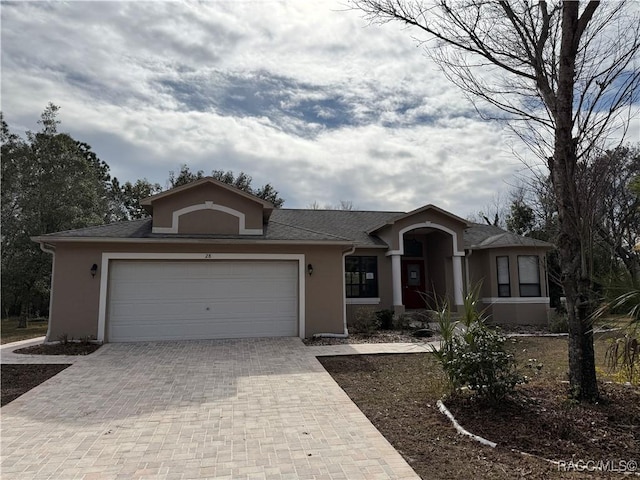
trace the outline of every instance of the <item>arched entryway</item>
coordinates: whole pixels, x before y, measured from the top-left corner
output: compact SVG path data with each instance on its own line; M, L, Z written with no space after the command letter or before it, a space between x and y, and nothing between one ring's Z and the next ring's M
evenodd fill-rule
M455 309L462 305L464 291L462 265L465 250L460 249L459 238L461 232L432 221L425 221L411 224L397 230L397 249L386 253L392 259L393 300L395 313L401 313L406 310L432 308L444 299Z

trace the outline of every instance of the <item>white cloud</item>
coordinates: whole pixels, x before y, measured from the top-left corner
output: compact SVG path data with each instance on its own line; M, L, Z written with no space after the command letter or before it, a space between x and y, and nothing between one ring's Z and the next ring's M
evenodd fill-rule
M61 106L62 129L90 144L121 181L145 178L164 184L169 172L186 163L194 170L230 169L251 174L256 185L271 183L286 200L285 207L304 207L316 200L322 205L348 200L362 209L409 210L430 202L463 216L490 202L497 190L505 190L520 166L511 153L507 136L497 126L480 121L469 103L443 77L416 46L407 31L394 24L368 28L357 12L346 11L340 2L259 1L253 2L33 2L2 3L2 111L13 130L35 129L39 115L49 100Z

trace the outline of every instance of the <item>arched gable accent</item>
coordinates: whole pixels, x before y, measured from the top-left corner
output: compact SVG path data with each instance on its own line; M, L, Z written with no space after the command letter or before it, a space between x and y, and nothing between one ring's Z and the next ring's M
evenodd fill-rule
M233 216L238 218L238 225L239 229L238 234L243 235L263 235L263 229L246 229L246 218L244 213L226 206L217 204L212 201L205 201L204 203L191 205L174 211L172 214L172 222L171 227L153 227L152 233L162 233L177 234L179 231L179 222L181 216L190 213L201 210L210 210L219 211Z
M410 225L401 229L398 231L399 249L387 252L386 256L395 255L404 255L404 241L403 243L404 233L421 228L431 228L440 230L452 236L453 255L461 257L465 255L464 251L458 250L458 237L457 232L445 226L430 221L426 221Z

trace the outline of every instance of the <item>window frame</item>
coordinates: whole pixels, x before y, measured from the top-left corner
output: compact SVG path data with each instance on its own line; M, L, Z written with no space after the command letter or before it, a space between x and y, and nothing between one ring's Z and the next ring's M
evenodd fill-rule
M541 297L542 295L540 268L540 257L537 255L518 255L517 259L518 263L518 275L519 289L520 297ZM530 258L534 258L535 260L537 283L527 282L522 282L522 276L521 259ZM537 287L537 294L523 293L523 286L526 289L530 287Z
M511 297L510 270L510 257L507 255L496 256L496 277L498 288L498 297L504 298ZM506 282L501 282L500 267L500 259L506 259ZM501 287L504 288L506 285L507 294L503 294Z
M378 257L374 255L350 255L345 258L345 298L350 299L378 298L379 294L378 275ZM349 270L349 263L358 265L355 270ZM373 279L366 279L367 273L373 273ZM349 274L358 274L357 278ZM358 290L354 295L354 288ZM373 271L370 270L371 266L373 266Z

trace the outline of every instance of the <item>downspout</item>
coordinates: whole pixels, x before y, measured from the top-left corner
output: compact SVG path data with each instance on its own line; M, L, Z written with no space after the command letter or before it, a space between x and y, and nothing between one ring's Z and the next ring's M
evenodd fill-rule
M466 289L467 293L468 293L470 286L469 262L469 258L472 254L474 250L468 249L465 252L465 269Z
M355 251L355 245L348 250L343 253L342 257L342 261L343 297L343 333L318 333L313 335L313 338L347 338L349 335L347 325L346 300L346 290L345 267L345 262L346 256L353 254Z
M45 343L50 342L51 326L51 319L53 299L53 290L55 267L55 247L51 245L48 245L40 241L39 245L40 249L44 252L52 255L52 267L50 285L50 293L49 310L48 325L47 332L45 338Z

